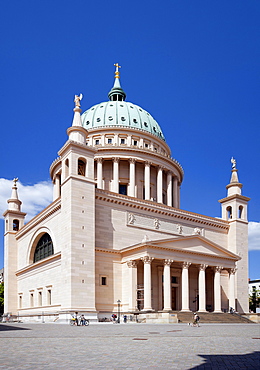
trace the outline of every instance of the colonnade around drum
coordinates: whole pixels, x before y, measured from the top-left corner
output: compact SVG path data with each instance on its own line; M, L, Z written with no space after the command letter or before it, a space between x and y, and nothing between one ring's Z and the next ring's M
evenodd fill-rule
M143 196L145 200L151 200L151 166L156 167L157 171L156 186L156 203L164 203L175 208L179 208L180 190L180 186L178 178L171 170L163 166L155 164L149 161L143 161L143 183L144 189ZM115 157L111 159L98 157L96 161L97 164L96 177L97 188L104 189L103 178L103 164L105 160L112 160L113 165L112 168L112 192L119 193L119 189L120 181L119 172L120 160L126 162L126 158ZM129 174L127 196L136 197L136 166L137 160L134 158L127 159L129 166ZM166 200L163 199L163 192L164 184L163 179L165 173L166 175Z

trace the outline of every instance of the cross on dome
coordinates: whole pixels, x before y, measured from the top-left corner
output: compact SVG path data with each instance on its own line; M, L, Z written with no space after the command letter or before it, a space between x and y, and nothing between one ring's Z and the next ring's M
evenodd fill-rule
M115 78L120 78L119 68L121 68L121 66L117 63L113 65L116 67L115 75Z

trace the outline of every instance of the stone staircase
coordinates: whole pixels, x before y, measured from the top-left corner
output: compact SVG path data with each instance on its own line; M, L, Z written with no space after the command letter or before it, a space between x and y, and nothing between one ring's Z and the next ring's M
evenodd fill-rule
M253 321L252 321L247 318L235 313L232 314L228 313L203 313L197 312L200 317L200 323L253 323ZM178 321L181 323L186 323L193 322L193 316L194 316L192 312L177 312Z

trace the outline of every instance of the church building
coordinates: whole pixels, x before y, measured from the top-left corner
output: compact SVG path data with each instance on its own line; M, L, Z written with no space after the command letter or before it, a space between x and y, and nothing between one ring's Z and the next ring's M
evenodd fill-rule
M19 199L16 178L13 186L7 209L4 214L5 224L5 254L4 261L5 301L5 313L12 313L26 320L38 321L44 311L46 321L66 322L75 311L92 320L108 317L119 310L126 315L152 315L158 318L174 312L227 312L231 307L241 313L248 313L248 234L247 205L249 198L241 194L242 185L239 181L236 161L232 158L231 178L224 198L219 201L222 208L221 219L186 211L180 208L180 190L184 173L181 164L172 157L161 127L149 113L138 105L126 101L126 95L120 84L119 65L116 63L115 82L108 95L109 100L95 105L82 113L81 108L82 95L76 96L73 121L67 132L68 138L50 167L50 174L53 184L53 200L50 205L24 225L25 214L21 209L22 200ZM223 189L219 189L221 197Z

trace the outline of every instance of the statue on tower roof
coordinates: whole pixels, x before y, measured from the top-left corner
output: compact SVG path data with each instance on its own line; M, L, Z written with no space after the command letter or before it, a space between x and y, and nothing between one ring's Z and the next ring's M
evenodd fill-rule
M232 156L231 160L232 166L232 170L235 169L236 169L236 161Z
M81 93L80 96L76 95L75 96L74 100L75 104L75 107L80 107L81 106L80 103L81 99L82 101L83 96Z

